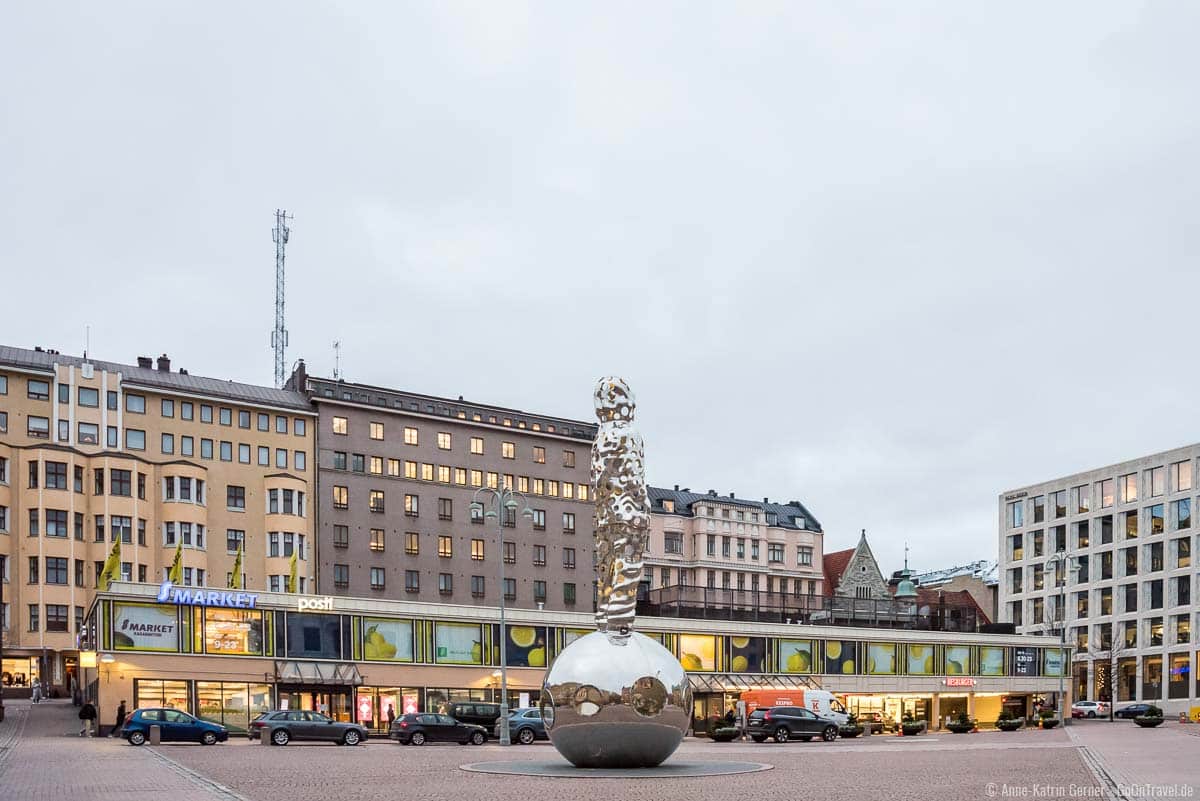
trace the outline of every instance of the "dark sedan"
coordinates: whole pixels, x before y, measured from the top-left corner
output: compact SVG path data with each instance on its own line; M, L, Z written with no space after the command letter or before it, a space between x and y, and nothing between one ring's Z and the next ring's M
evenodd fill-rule
M470 744L481 745L488 739L486 729L479 725L463 723L448 715L429 713L410 713L396 719L391 726L389 736L401 745L423 745L428 742L456 742L462 745Z
M151 725L159 727L161 742L197 742L207 746L228 740L228 730L222 725L201 720L178 710L166 708L149 708L136 710L127 716L121 734L130 744L137 746L145 744L150 736Z
M301 710L282 710L262 713L249 725L248 734L249 739L260 739L266 731L273 745L284 746L293 740L321 741L353 746L366 741L369 736L366 728L356 723L335 721L320 713Z
M1151 704L1141 703L1135 703L1117 710L1113 713L1115 718L1121 718L1130 719L1147 715L1150 709Z
M838 725L834 722L820 717L805 708L786 706L755 710L748 718L747 732L754 741L760 743L771 737L778 743L784 743L793 738L808 742L817 736L828 742L838 738Z
M510 741L522 744L530 744L537 740L549 740L539 708L523 708L510 711L509 728ZM498 720L494 727L493 735L499 739L501 735L501 724Z

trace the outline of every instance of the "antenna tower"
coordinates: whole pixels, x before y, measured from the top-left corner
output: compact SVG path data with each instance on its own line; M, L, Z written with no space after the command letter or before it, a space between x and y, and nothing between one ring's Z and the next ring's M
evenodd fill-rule
M336 382L340 377L340 347L341 349L340 341L334 341L332 344L335 354L335 363L333 377Z
M276 246L275 267L275 322L271 337L271 343L274 353L275 388L283 388L285 381L285 350L288 343L288 333L285 326L285 250L290 232L287 220L294 218L285 211L277 209L275 213L276 225L271 234Z

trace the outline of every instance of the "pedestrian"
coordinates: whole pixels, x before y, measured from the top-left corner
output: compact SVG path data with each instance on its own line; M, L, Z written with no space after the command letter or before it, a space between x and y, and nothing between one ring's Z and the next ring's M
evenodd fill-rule
M41 697L41 686L40 682L34 682L32 686L31 694L32 704L39 704Z
M126 715L126 702L123 698L118 706L116 714L116 722L109 736L114 738L118 736L123 726Z
M95 706L89 701L85 701L78 714L79 719L83 721L79 736L92 736L92 722L96 719L97 715Z
M394 709L393 704L389 703L387 709L387 717L389 729L390 729L396 717Z
M731 726L735 723L736 717L735 709L731 706L727 711L725 718L727 724Z

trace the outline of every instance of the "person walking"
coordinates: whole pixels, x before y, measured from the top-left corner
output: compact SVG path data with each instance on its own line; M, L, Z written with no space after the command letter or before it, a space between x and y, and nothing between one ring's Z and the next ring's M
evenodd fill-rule
M121 730L126 716L126 701L123 699L118 706L116 714L116 722L109 736L114 738L119 736Z
M35 681L32 686L31 693L31 700L33 704L39 704L41 697L41 685L40 681Z
M90 701L86 701L81 707L78 716L83 723L80 731L79 736L92 736L92 724L97 716L96 708Z
M389 731L396 717L393 704L389 703L387 709L387 716Z

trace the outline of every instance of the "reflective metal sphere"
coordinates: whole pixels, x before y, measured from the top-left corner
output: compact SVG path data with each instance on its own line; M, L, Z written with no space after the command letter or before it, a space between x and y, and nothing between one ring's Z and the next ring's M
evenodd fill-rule
M677 749L690 723L691 696L686 673L677 659L659 643L635 631L622 641L612 642L605 633L593 632L568 645L550 667L543 682L541 706L549 737L559 753L578 768L622 768L651 767L660 764Z

